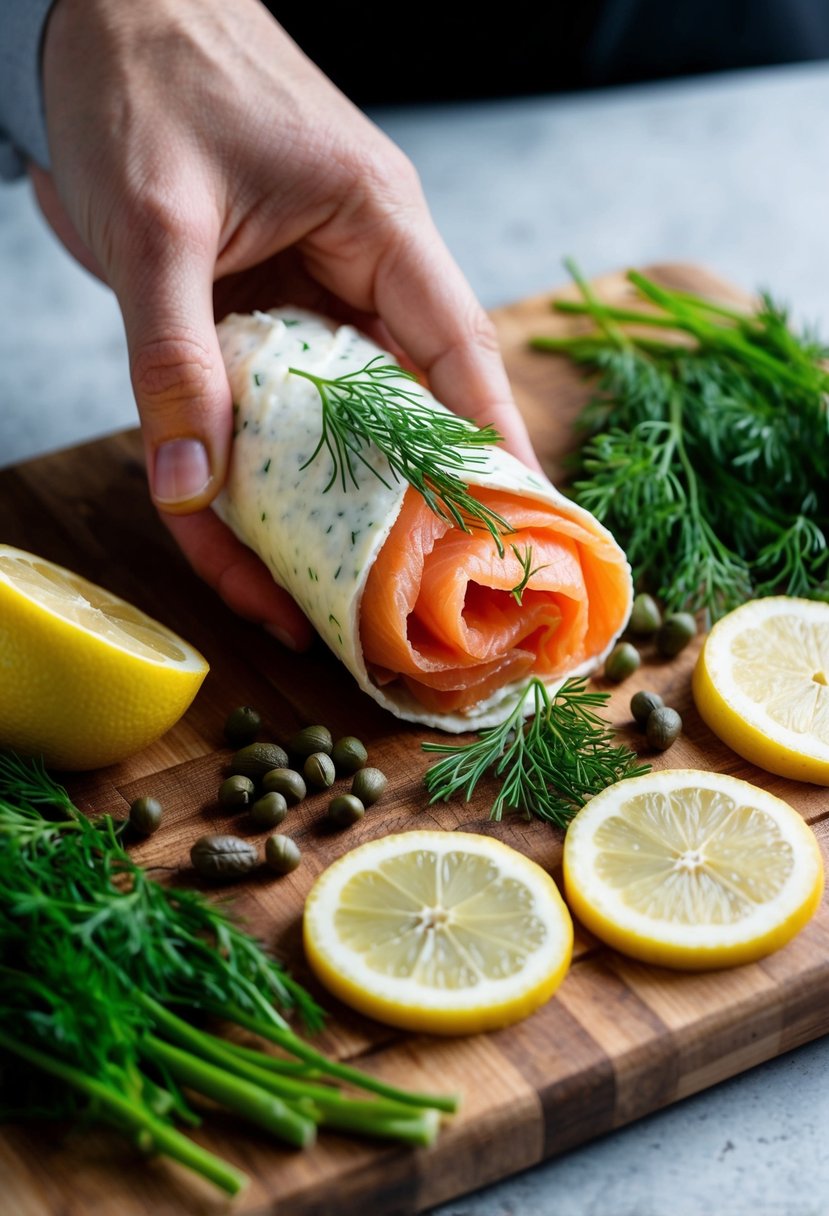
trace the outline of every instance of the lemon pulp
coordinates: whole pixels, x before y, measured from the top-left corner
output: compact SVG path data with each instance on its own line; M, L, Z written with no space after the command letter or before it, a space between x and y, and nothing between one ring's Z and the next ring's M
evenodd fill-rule
M493 838L457 832L412 832L383 837L344 855L319 877L305 904L304 943L311 966L331 991L356 1009L394 1025L440 1033L467 1033L508 1024L527 1015L550 997L566 972L572 952L572 921L552 879L531 860Z
M792 597L770 597L748 602L716 623L705 642L693 674L693 695L701 717L719 738L744 758L778 775L829 785L829 604Z
M633 957L689 970L731 965L759 958L789 941L814 914L823 890L823 863L814 835L798 814L787 803L743 781L719 774L682 770L665 770L617 783L593 799L574 817L565 839L564 862L565 892L572 911L595 935Z
M189 707L209 668L203 656L182 638L129 603L55 563L7 545L0 545L0 746L42 757L47 765L67 769L97 768L126 758L166 732Z

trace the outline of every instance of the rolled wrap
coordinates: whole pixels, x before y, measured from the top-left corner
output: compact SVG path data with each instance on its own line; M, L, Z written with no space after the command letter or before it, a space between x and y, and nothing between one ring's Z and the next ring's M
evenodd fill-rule
M489 532L477 529L469 534L440 520L406 482L396 480L381 452L371 448L365 453L384 481L356 462L358 486L336 480L326 492L333 468L326 449L304 468L320 440L322 415L319 392L311 382L288 372L291 366L328 379L361 369L380 353L391 364L393 359L355 329L297 308L285 307L266 314L230 315L217 326L234 398L235 433L227 485L213 506L238 537L257 553L368 695L398 717L456 733L497 724L513 710L531 675L539 675L552 693L570 676L589 673L606 655L629 617L632 594L630 567L615 540L591 515L565 498L545 479L496 446L478 449L484 460L463 472L466 483L514 526L501 557ZM530 547L533 571L519 604L511 592L524 575L519 559ZM409 382L429 408L447 412L426 390Z

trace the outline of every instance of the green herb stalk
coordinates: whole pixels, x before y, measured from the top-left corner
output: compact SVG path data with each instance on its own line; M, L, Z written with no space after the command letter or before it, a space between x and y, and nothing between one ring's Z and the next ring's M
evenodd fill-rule
M777 593L824 598L829 590L829 442L827 349L814 335L794 333L787 313L765 293L754 312L740 312L688 292L667 290L635 271L627 275L644 307L615 307L599 301L571 262L569 268L582 293L582 301L555 301L556 310L592 320L593 332L562 339L538 337L531 341L536 349L567 354L597 376L595 394L578 421L587 436L578 455L572 496L608 526L626 550L638 586L659 595L669 609L706 610L713 619L752 597Z

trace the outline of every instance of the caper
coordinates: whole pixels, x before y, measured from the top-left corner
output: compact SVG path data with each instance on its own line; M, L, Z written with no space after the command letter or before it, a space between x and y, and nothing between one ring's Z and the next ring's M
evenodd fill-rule
M644 728L652 711L663 706L664 702L661 696L655 692L640 690L633 695L630 704L631 714L639 726Z
M303 773L306 781L315 788L322 789L330 788L333 784L336 776L334 764L330 756L323 752L316 752L306 758L303 768Z
M230 810L240 810L248 806L254 796L255 790L254 782L248 777L237 774L226 778L219 787L218 796L218 801L221 806Z
M634 599L628 625L628 629L633 633L639 635L649 635L654 633L660 626L662 622L661 612L654 598L646 593L638 593Z
M261 788L264 793L275 792L283 796L288 806L295 805L305 797L307 791L305 781L300 773L292 769L283 767L274 769L264 775L261 781Z
M388 779L379 769L372 767L367 767L360 770L354 775L351 786L351 793L358 798L364 807L371 805L378 801L388 785Z
M360 820L365 812L365 808L360 799L352 794L345 794L333 798L329 804L327 815L330 822L338 828L344 828L352 825Z
M191 864L201 876L212 878L238 879L252 871L259 862L259 855L256 847L247 841L233 835L211 834L199 838L193 845L190 851Z
M318 753L323 753L329 756L332 752L333 742L331 733L325 726L317 725L312 725L301 730L292 737L289 743L289 748L292 754L302 758Z
M352 736L344 736L335 742L331 755L338 772L351 774L364 767L368 758L367 750L360 740Z
M630 642L621 642L616 644L607 659L605 665L604 673L607 678L615 682L621 682L634 673L640 665L641 660L638 650Z
M269 828L278 826L286 816L288 808L286 800L281 793L273 791L263 795L253 805L251 809L252 819L258 827Z
M653 710L647 719L646 732L648 743L659 750L667 750L676 740L682 730L682 719L678 712L668 706L662 706Z
M268 772L276 768L286 767L288 763L288 758L283 748L275 744L269 743L252 743L236 752L232 758L230 767L231 773L246 776L255 781L259 780Z
M682 612L668 615L656 634L656 646L659 654L665 657L674 657L684 649L697 633L696 620L692 614Z
M293 839L287 836L279 834L274 834L265 842L265 857L268 867L276 873L284 875L296 869L301 859L301 851Z
M133 830L141 835L148 836L157 830L161 823L163 812L162 804L155 798L150 796L143 796L133 801L130 806L129 813L129 823Z
M260 714L253 708L249 706L239 706L230 713L224 725L224 734L229 743L235 747L239 747L254 741L262 725Z

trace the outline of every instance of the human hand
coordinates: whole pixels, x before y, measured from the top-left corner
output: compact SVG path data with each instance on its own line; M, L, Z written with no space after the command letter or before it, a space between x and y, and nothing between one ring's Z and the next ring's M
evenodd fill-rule
M225 313L292 302L356 324L424 372L435 395L454 411L495 425L513 452L528 463L537 463L511 394L492 326L439 237L428 212L414 169L400 151L317 70L257 0L146 0L131 6L119 0L57 0L44 35L43 78L52 172L31 171L44 214L72 253L113 288L122 312L153 500L193 566L237 612L262 623L289 645L307 645L311 626L254 555L240 544L207 507L225 480L232 430L231 397L214 322Z

